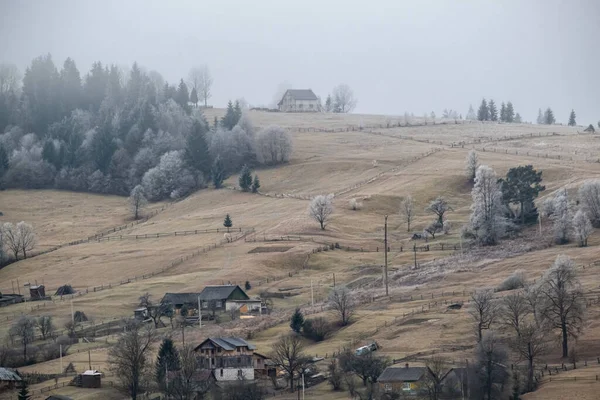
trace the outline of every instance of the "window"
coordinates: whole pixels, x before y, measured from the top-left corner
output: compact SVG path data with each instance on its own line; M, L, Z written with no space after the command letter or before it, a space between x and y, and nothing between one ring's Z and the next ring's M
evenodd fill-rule
M302 109L304 105L302 103L297 106L301 109Z
M314 105L313 104L309 104L309 108L312 109L313 109Z
M387 382L384 386L385 393L386 392L391 392L392 390L392 386L389 384Z
M409 382L404 382L403 385L403 390L408 391L409 391L413 388L411 388L411 383Z
M221 348L218 348L217 351L219 353L221 353Z

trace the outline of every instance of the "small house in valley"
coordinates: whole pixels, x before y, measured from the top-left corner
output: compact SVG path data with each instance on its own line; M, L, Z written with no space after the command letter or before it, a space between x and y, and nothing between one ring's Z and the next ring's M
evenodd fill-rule
M196 292L194 293L166 293L160 302L163 304L172 304L176 312L179 312L184 305L191 309L197 309L199 297L201 293Z
M318 98L311 89L289 89L284 94L278 105L279 111L286 112L318 112L320 106Z
M15 389L22 379L18 373L14 369L4 368L0 367L0 390L8 389L9 390Z
M403 367L394 367L394 366L386 368L377 380L380 393L393 393L413 396L418 394L424 379L425 379L429 370L425 367L410 367L408 363Z
M217 337L206 339L194 349L198 356L199 365L201 369L211 370L217 382L222 382L244 380L254 380L255 376L254 371L254 351L256 347L241 338L233 337Z
M252 307L256 307L255 301L250 300L249 296L237 285L218 285L214 286L206 286L199 295L202 311L223 311L238 310L243 304L248 304ZM260 310L260 301L258 301L258 307Z

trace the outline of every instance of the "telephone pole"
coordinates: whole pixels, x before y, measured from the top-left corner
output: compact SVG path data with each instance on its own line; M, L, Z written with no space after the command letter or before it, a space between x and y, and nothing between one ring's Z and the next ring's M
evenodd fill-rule
M388 251L387 230L387 221L388 217L389 216L385 215L384 234L384 244L385 248L384 253L385 263L384 267L385 279L384 278L385 284L386 296L389 296L388 279L388 257L387 255Z

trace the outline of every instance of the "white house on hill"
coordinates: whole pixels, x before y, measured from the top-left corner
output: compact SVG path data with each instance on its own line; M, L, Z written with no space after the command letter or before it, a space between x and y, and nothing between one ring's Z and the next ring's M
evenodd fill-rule
M289 89L284 94L278 105L279 111L286 112L315 112L319 111L319 100L318 98L311 89Z

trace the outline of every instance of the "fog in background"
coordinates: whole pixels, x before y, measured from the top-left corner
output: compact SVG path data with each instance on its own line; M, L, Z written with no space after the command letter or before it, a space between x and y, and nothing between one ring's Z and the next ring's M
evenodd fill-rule
M600 117L600 57L598 49L600 34L600 1L594 0L483 1L436 1L432 0L346 1L305 0L296 2L263 0L117 1L0 1L0 62L16 63L22 72L34 57L50 52L57 66L71 56L84 76L95 60L129 66L135 61L148 70L158 70L171 84L187 77L190 67L207 63L214 78L212 105L223 108L228 100L243 97L252 105L268 105L281 82L288 82L295 88L312 88L323 100L335 84L346 83L352 87L358 100L357 113L402 114L406 111L420 115L434 111L439 115L444 108L456 109L465 115L471 102L476 110L483 97L495 99L497 104L510 100L525 120L535 121L538 108L552 107L558 122L566 124L571 108L576 109L578 125L596 124Z

